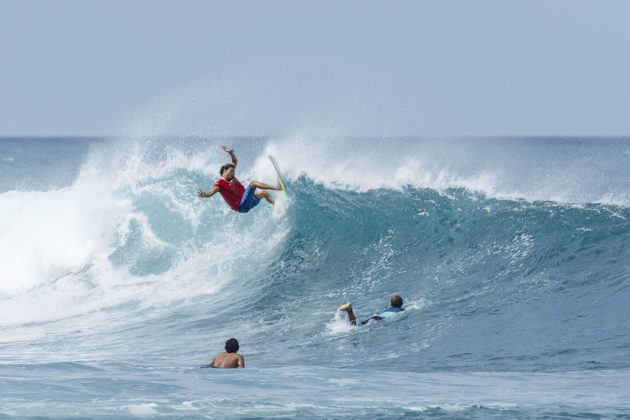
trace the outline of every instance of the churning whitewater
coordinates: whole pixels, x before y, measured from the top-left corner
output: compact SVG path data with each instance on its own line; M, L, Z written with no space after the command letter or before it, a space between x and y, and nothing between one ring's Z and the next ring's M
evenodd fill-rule
M630 140L595 138L455 139L323 139L303 135L280 139L0 139L0 416L175 417L351 416L372 418L409 415L477 418L570 415L615 416L630 411L630 320L628 316L630 257ZM238 179L276 183L268 155L274 155L287 176L289 198L275 191L276 206L263 203L246 214L233 213L219 196L204 200L195 196L198 189L208 190L219 177L218 168L230 159L219 146L227 141L239 155ZM395 292L404 298L405 314L364 327L352 328L335 308L350 300L359 319L384 310ZM238 338L248 366L239 372L201 369L230 336Z

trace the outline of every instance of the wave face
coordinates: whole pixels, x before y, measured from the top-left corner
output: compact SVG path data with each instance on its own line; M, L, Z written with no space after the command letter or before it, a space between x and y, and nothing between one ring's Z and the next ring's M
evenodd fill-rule
M262 203L246 215L232 212L219 196L204 201L194 195L199 188L209 189L226 157L216 141L195 139L133 140L0 139L0 163L3 175L0 208L0 323L5 402L18 402L13 411L0 412L5 415L41 415L35 397L11 380L24 369L30 370L34 389L52 387L62 403L52 410L60 416L75 413L177 414L187 400L196 416L221 406L195 395L194 388L227 382L238 389L233 379L203 376L192 368L206 361L228 337L237 336L248 364L249 379L259 384L279 374L287 387L314 388L314 406L298 406L279 397L283 385L272 381L272 402L263 403L250 395L257 386L240 388L238 400L246 401L245 416L287 412L297 415L329 415L354 409L326 391L331 384L366 383L365 395L383 395L379 383L398 390L400 399L385 397L373 410L396 407L395 415L423 412L439 415L446 406L467 417L500 416L508 406L516 416L555 412L533 397L514 400L497 390L497 384L513 385L502 374L518 371L534 396L539 388L556 389L558 401L547 404L574 407L573 414L616 414L618 395L583 381L593 394L611 399L598 407L566 394L572 372L600 372L621 389L630 389L618 373L630 370L630 319L627 315L630 229L628 194L630 142L623 139L406 139L315 140L304 134L285 139L231 139L239 158L239 179L273 182L275 173L265 156L273 154L287 174L289 198L277 194L276 207ZM405 298L404 316L354 329L334 310L339 304L352 300L358 319L365 319L387 307L394 292ZM54 388L58 377L79 377L113 398L110 405L96 405L93 412L77 410L95 396L88 390ZM419 400L402 372L418 383L423 373L446 385L442 400ZM111 387L111 377L132 383L163 383L165 388L140 387L130 400ZM461 381L486 387L485 400L462 401ZM155 402L164 391L175 395L172 405ZM146 371L159 368L161 377L154 378ZM320 383L311 375L329 377L330 382ZM345 369L343 377L323 369ZM56 153L42 155L43 145Z

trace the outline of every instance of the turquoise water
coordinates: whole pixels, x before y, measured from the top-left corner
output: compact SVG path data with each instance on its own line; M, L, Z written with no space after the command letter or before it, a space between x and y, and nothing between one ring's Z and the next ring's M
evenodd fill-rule
M294 139L229 139L239 155L239 179L272 182L275 174L266 156L273 154L287 174L289 199L280 195L274 208L264 203L246 215L231 212L219 196L205 200L195 197L198 188L209 189L226 159L218 141L202 139L120 140L102 139L0 139L0 417L217 417L436 417L447 418L610 417L630 415L630 336L629 297L630 139L581 138L472 139ZM365 319L388 306L389 297L396 292L405 298L405 314L364 328L351 328L334 308L352 300L358 319ZM248 368L237 371L200 369L232 336L239 339Z

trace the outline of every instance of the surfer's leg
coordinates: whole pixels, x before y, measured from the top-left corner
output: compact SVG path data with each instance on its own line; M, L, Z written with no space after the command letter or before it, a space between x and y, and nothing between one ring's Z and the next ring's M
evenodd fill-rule
M274 199L272 195L265 191L257 191L255 194L256 196L259 200L263 198L267 200L270 204L274 204Z
M344 304L339 307L338 306L338 311L342 311L347 312L348 316L348 320L352 325L356 325L356 318L353 312L351 302L347 302L349 303Z
M279 183L275 186L261 182L257 181L251 181L249 185L250 187L254 188L258 188L266 190L278 190L278 191L282 189Z
M242 213L246 213L254 207L259 204L260 200L256 192L255 188L248 187L245 191L242 198L239 206L238 211Z

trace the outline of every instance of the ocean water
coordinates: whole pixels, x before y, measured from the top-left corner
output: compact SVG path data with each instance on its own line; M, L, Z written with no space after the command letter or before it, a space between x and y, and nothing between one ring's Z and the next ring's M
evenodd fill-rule
M266 156L274 155L287 175L289 198L278 194L275 207L262 203L248 214L232 213L219 195L208 200L196 197L197 189L209 190L227 156L220 148L221 140L190 138L135 139L79 138L0 138L0 418L26 418L264 418L268 417L331 418L630 418L630 138L369 139L318 138L304 135L284 138L245 138L222 140L235 147L239 160L238 178L274 182L274 171ZM402 316L352 329L335 307L350 300L361 320L387 307L391 294L402 295L407 309ZM247 367L239 370L199 369L232 337L239 339Z

